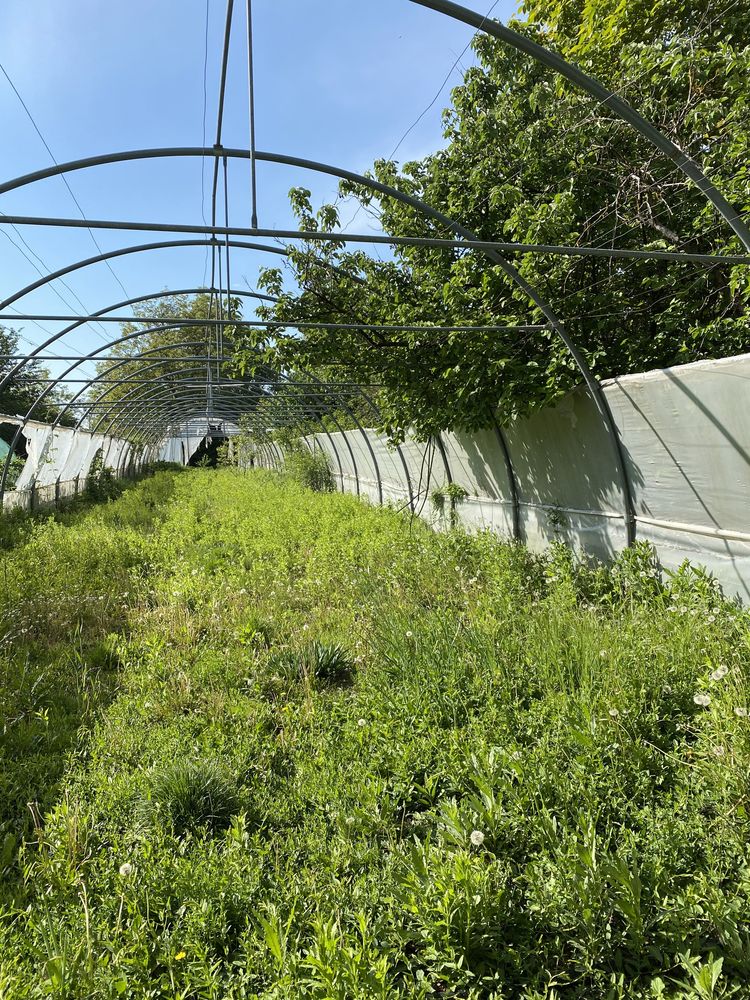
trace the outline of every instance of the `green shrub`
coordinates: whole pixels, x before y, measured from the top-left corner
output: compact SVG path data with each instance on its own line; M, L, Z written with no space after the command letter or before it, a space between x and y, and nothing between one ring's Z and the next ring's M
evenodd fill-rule
M328 456L320 450L312 452L301 446L286 450L286 470L302 485L316 492L325 493L335 492L335 481Z
M317 641L312 641L296 651L287 650L274 655L269 662L269 671L278 675L287 680L303 680L325 684L343 684L351 679L355 666L349 654L342 646L326 644Z

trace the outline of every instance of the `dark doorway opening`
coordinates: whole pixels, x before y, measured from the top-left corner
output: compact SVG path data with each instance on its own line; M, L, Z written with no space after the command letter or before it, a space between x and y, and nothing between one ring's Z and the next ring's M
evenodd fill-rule
M188 465L191 467L205 467L216 468L219 460L219 449L227 440L227 435L219 428L209 427L209 433L202 440L198 448L189 459Z

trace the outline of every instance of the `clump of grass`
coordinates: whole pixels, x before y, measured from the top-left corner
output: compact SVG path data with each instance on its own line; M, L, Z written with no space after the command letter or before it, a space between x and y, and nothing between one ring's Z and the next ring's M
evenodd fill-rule
M347 650L339 644L328 644L315 640L308 643L298 650L286 650L273 656L269 662L269 670L272 675L280 677L288 681L296 681L317 682L324 685L341 685L350 682L354 673L354 662Z
M241 625L237 632L237 640L240 645L256 650L269 649L273 646L276 638L276 632L273 623L257 614L251 614Z
M152 776L149 798L145 805L145 814L166 820L177 835L204 830L213 832L227 828L232 816L239 810L239 798L237 782L222 763L215 759L200 758L192 760L175 762L158 768Z

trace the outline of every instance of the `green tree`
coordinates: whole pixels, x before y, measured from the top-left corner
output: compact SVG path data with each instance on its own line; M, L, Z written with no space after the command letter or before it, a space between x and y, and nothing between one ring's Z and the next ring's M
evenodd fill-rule
M14 416L27 414L40 393L48 386L49 372L38 363L33 361L23 367L20 372L12 376L0 389L0 413ZM0 327L0 381L4 380L16 366L17 361L12 359L21 355L22 351L19 345L19 335L11 329ZM52 420L56 417L65 395L62 390L56 389L34 410L33 418L42 421ZM69 423L70 419L61 421Z
M547 404L581 380L567 351L551 329L528 333L501 328L543 324L546 318L504 271L482 253L401 247L386 262L333 244L308 243L291 252L288 266L298 291L291 294L279 269L266 272L263 283L281 297L266 313L281 324L264 343L269 358L292 369L306 367L379 384L383 426L396 438L410 425L424 437L441 429L482 427L496 411L504 418ZM526 56L488 36L479 34L473 43L480 64L467 72L444 116L446 147L416 163L376 162L372 176L420 198L485 239L509 242L740 253L743 248L705 199L668 158L594 100ZM750 131L750 20L735 0L720 0L704 10L685 0L529 0L515 29L555 50L618 92L698 162L740 212L750 208L748 154ZM532 254L513 254L513 264L558 314L597 376L604 377L749 350L748 304L749 267ZM405 205L345 182L341 193L355 196L388 234L445 237L454 234ZM421 331L410 333L293 331L293 324L304 320L499 326L492 333ZM339 221L331 205L314 215L307 192L295 189L291 198L302 228L331 228Z

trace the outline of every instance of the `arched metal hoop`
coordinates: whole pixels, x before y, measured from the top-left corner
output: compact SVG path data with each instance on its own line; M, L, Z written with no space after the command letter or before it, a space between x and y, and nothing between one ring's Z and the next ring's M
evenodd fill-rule
M403 203L454 232L469 243L477 242L476 235L443 213L422 201L391 186L352 171L316 161L275 153L229 149L181 147L126 151L73 161L20 177L0 186L0 195L48 177L65 174L71 171L109 164L164 157L202 157L207 156L252 159L314 171L347 180ZM635 537L635 516L632 494L624 452L617 427L605 396L597 379L551 306L529 282L525 280L514 266L495 250L481 249L482 253L501 268L543 314L570 354L582 376L610 438L622 496L627 540L630 545ZM14 301L26 294L25 290L9 301Z
M409 0L411 2L463 22L510 45L558 73L603 103L620 118L627 122L675 162L679 169L696 184L750 250L750 232L738 214L703 173L695 162L626 103L598 82L554 53L503 26L449 0ZM605 397L597 381L551 308L508 262L495 251L484 250L488 257L500 266L544 314L573 357L608 429L613 443L622 487L628 542L633 541L635 524L632 496L624 453L617 428ZM369 179L312 162L260 153L254 149L246 154L253 162L264 159L331 173L351 179L411 205L470 241L477 239L457 223L419 201ZM54 175L76 167L69 165L49 172L38 172L33 179ZM225 40L224 72L225 72L231 14L230 5ZM0 193L21 185L17 181L0 187ZM237 151L216 150L213 155L237 155ZM114 159L99 158L98 162L118 162ZM161 151L160 155L181 155L175 152ZM199 155L210 155L210 151L203 150ZM222 103L224 92L222 80Z

